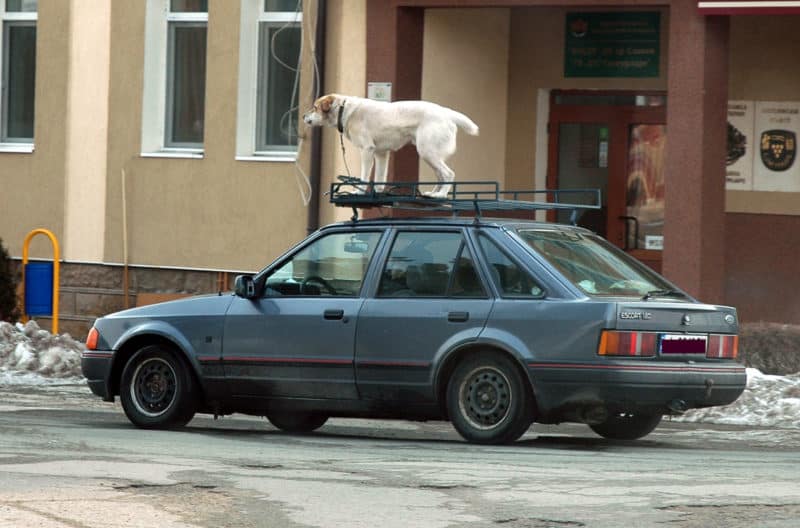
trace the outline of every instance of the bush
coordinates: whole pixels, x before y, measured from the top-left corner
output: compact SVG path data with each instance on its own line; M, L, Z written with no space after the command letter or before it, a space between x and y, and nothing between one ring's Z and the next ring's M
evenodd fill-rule
M0 238L0 320L12 322L16 321L19 317L16 289L17 283L16 278L11 268L11 260Z

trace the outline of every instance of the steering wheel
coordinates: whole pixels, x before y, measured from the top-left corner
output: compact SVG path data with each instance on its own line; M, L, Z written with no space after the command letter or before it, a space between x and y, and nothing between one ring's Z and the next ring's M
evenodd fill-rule
M329 294L333 295L337 294L336 290L324 279L318 276L311 276L304 278L300 285L300 293L306 293L306 285L313 283L317 284L323 287Z

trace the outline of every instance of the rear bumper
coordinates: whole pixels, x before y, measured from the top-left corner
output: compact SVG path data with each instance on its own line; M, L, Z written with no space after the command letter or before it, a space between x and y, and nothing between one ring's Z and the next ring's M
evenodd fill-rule
M110 377L111 368L113 357L113 352L109 351L84 351L81 356L81 366L84 377L86 378L90 389L95 395L99 396L106 401L113 401L114 398L109 389L108 381Z
M545 417L559 418L573 410L583 410L599 406L614 412L641 412L667 414L673 412L677 406L687 409L731 404L740 396L746 387L747 376L744 366L728 362L696 364L678 363L662 363L655 365L637 361L610 364L590 363L549 363L545 362L529 363L528 367L540 413Z

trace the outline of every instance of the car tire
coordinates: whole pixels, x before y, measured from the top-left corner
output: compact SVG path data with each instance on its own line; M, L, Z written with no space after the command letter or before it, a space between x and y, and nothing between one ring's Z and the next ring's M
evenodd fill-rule
M466 358L457 365L448 383L446 401L449 419L460 435L469 442L483 444L504 444L513 442L525 433L532 422L533 403L526 386L527 382L511 359L504 355L495 353L483 353Z
M605 422L598 424L591 424L590 427L593 431L604 438L616 440L634 440L642 438L650 433L658 426L662 419L662 415L658 414L641 414L619 413L608 418Z
M295 412L270 412L266 417L272 425L283 431L293 433L309 433L323 426L328 421L328 416L313 413Z
M185 363L175 352L161 345L149 345L137 351L125 366L122 374L120 388L120 398L123 409L129 420L139 427L149 429L162 429L180 427L192 420L196 410L195 385L193 377Z

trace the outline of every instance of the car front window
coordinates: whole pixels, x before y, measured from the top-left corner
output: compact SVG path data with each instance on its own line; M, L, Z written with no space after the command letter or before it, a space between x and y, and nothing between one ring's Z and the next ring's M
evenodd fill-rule
M633 258L596 235L572 231L553 229L518 229L517 233L524 242L544 258L566 278L586 294L594 296L635 296L640 297L657 292L671 292L675 288Z
M266 281L265 295L269 297L291 295L314 296L358 296L366 271L381 235L379 232L360 232L358 233L334 233L321 237L303 248L280 266L272 271Z

